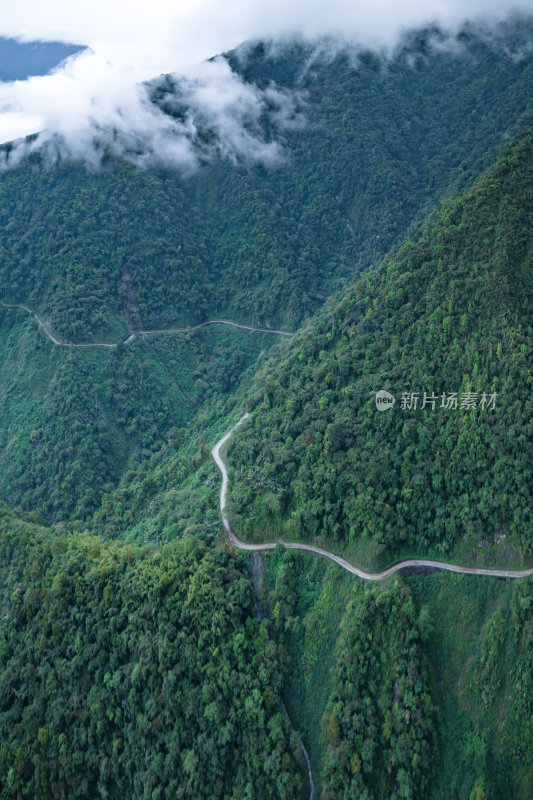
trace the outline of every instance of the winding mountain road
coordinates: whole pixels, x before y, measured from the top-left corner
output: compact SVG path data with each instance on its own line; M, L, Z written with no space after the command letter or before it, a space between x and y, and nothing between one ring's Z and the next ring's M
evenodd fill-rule
M281 540L277 542L268 542L257 544L249 544L238 538L224 512L226 501L228 482L227 467L220 453L221 449L233 433L250 415L246 413L231 430L226 433L212 449L212 455L222 475L222 483L220 495L220 507L223 525L231 542L235 547L247 551L263 551L274 550L278 543L287 549L293 549L320 555L333 561L346 570L364 580L371 581L381 581L399 571L411 568L426 568L463 574L517 579L533 575L533 567L520 570L507 570L465 566L428 559L405 559L380 572L368 572L337 555L319 546ZM56 338L46 323L30 308L21 304L8 304L1 302L3 308L14 308L23 310L32 316L52 343L59 346L84 348L93 347L116 348L119 344L131 341L137 335L131 331L125 340L117 343L98 342L90 343L74 343ZM292 333L284 331L251 327L225 320L210 320L195 326L181 328L141 331L140 336L170 333L187 333L211 325L225 325L241 330L290 337Z
M106 343L102 342L96 343L72 343L66 340L60 340L55 337L46 323L41 319L37 313L25 305L19 304L7 304L2 302L1 305L5 308L14 308L26 311L29 314L37 321L38 325L43 331L49 340L54 344L59 346L70 347L88 348L89 347L101 347L112 348L117 347L117 343Z
M250 416L247 412L231 430L226 433L215 445L212 450L212 456L222 475L222 484L220 494L220 508L223 524L231 543L237 548L247 551L263 551L274 550L279 543L286 549L292 549L317 554L329 559L351 573L366 581L381 581L402 570L419 567L470 575L487 576L517 579L533 575L533 567L521 570L506 570L464 566L425 558L403 560L380 572L369 572L360 568L341 557L323 548L318 546L280 540L276 542L267 542L259 544L248 544L238 538L224 512L226 504L228 482L227 465L220 453L221 448L225 445L233 432Z
M177 328L144 330L137 333L130 331L126 339L113 343L106 342L74 343L64 340L57 339L51 331L49 327L33 309L21 304L7 304L2 302L0 305L5 308L13 308L23 310L34 318L49 340L56 345L66 347L87 348L96 347L115 348L122 344L127 344L137 335L144 339L146 336L176 333L189 333L204 327L215 325L225 325L240 330L268 334L285 337L292 337L293 333L286 331L276 330L268 328L258 328L244 325L225 320L209 320L200 324L183 328Z
M247 326L229 321L216 319L207 321L187 328L174 328L143 331L143 334L147 334L184 333L190 332L207 326L216 325L226 325L240 330L270 334L279 336L292 337L294 334L290 332L268 328L258 328Z

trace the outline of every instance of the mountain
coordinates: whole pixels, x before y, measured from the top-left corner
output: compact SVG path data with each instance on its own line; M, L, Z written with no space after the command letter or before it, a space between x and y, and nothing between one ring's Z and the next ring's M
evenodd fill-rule
M2 798L227 798L407 800L528 800L533 780L533 579L456 574L421 565L369 584L328 559L282 546L249 555L230 546L220 518L220 477L210 449L246 412L250 415L230 438L228 517L241 540L315 543L375 572L408 555L505 570L531 565L531 532L532 158L530 22L487 34L468 26L453 43L434 29L414 33L388 62L381 55L294 43L252 43L227 56L244 80L298 91L306 125L284 133L285 160L273 167L213 161L186 177L169 169L143 170L107 157L96 172L37 153L0 175L0 792ZM166 113L178 113L168 94L180 90L168 76L152 82L153 100Z
M144 552L138 548L117 548L89 537L62 539L2 515L1 555L2 573L10 572L1 589L3 616L0 644L0 728L1 732L0 783L4 796L85 798L92 797L188 797L228 796L251 797L250 785L265 798L302 797L302 781L297 764L299 742L291 732L279 699L282 668L277 647L257 620L243 564L226 554L208 552L179 545L162 553Z
M392 554L404 546L415 552L444 553L459 541L506 538L523 551L531 552L533 523L531 516L532 403L530 398L533 292L531 276L532 162L531 136L525 136L468 192L449 201L400 247L394 249L378 266L369 268L353 286L323 308L261 373L261 387L248 398L253 421L237 437L230 457L239 468L231 484L236 513L243 518L242 532L272 527L307 541L324 537L340 547L370 539ZM386 390L396 398L396 405L383 411L374 404L377 391Z
M1 301L28 306L43 318L55 336L75 343L120 342L132 331L180 327L218 317L258 327L292 330L312 316L330 294L384 256L445 196L469 185L514 132L527 124L531 58L465 32L459 50L432 47L433 30L407 43L390 63L368 52L352 58L342 52L308 70L309 53L298 48L267 58L259 46L241 58L243 79L277 83L304 94L305 127L286 133L286 162L270 169L216 162L187 178L170 171L150 172L108 160L99 172L88 174L83 167L61 162L51 167L35 153L19 167L2 172L0 183L0 224L2 228ZM0 431L0 488L8 504L44 514L44 520L88 519L132 464L164 446L171 430L185 428L203 404L234 390L242 373L273 340L239 335L232 347L228 330L198 331L192 348L179 336L137 339L113 351L53 347L25 311L2 310L4 336L0 348ZM6 346L8 331L18 344ZM164 104L163 84L157 102Z
M0 81L7 81L24 80L32 76L45 75L67 58L81 51L83 47L77 45L67 44L60 42L50 42L40 41L22 42L15 39L0 37Z

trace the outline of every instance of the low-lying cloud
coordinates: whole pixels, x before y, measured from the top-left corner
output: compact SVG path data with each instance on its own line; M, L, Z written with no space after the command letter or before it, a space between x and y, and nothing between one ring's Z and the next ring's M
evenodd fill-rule
M0 85L0 105L12 109L11 114L24 114L25 109L32 109L34 123L41 118L45 122L36 138L16 142L6 153L3 166L13 165L30 152L40 149L52 162L58 157L78 159L96 168L104 157L121 156L140 166L173 165L188 169L216 155L237 162L276 164L283 157L282 136L287 129L300 125L302 118L298 108L298 95L273 86L261 90L255 85L243 82L222 57L191 66L184 75L175 76L149 84L133 83L127 70L110 64L91 51L73 58L53 75ZM274 140L266 137L261 122L268 115L272 129L280 136ZM157 88L157 103L152 97ZM17 121L10 119L12 128Z
M243 81L230 68L224 57L206 61L213 54L226 51L249 39L287 38L294 35L311 39L335 36L345 43L391 51L406 29L433 23L454 32L468 18L492 25L513 11L531 13L530 0L507 2L492 0L377 0L371 5L358 0L308 0L304 5L296 0L228 0L224 5L214 0L166 0L94 1L81 7L68 0L54 0L44 5L33 0L20 0L2 13L0 35L79 42L89 47L49 75L0 85L0 142L39 131L32 141L19 140L9 153L8 165L14 163L29 150L43 147L50 157L73 157L96 167L104 155L120 155L144 167L156 163L172 164L188 169L214 153L234 161L276 163L282 156L283 130L301 123L300 98L274 86L261 89ZM162 72L174 74L163 109L151 101L152 85L145 83ZM263 123L266 116L277 137L266 136Z

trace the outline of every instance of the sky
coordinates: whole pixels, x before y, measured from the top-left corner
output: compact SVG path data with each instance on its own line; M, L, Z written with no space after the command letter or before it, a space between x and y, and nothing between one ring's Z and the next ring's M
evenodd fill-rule
M40 130L42 143L57 133L69 154L96 163L100 156L94 140L109 140L109 130L114 131L111 144L116 151L136 153L134 160L150 162L158 153L164 161L191 163L193 142L199 125L207 122L219 133L222 153L230 158L273 159L279 155L273 145L262 141L257 125L263 108L273 106L280 120L296 125L296 100L271 88L269 98L253 87L244 86L222 59L206 65L205 60L250 39L285 37L296 34L311 38L327 35L346 38L368 47L392 48L404 30L433 22L453 31L466 19L494 22L514 11L533 13L533 0L329 0L126 0L46 0L19 0L9 3L5 0L0 19L0 35L27 40L50 40L85 45L90 49L47 76L0 85L0 143ZM185 123L173 124L150 107L141 83L164 72L181 74L191 112Z

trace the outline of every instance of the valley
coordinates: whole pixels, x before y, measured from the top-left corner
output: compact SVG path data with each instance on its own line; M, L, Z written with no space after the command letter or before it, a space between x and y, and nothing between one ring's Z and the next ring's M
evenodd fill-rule
M143 136L118 112L111 131L92 127L86 145L99 159L91 166L62 147L32 148L17 162L12 144L1 145L0 198L0 797L4 800L391 800L529 800L533 783L533 246L532 20L526 17L487 28L468 23L451 35L431 25L409 32L390 50L359 49L328 40L253 40L213 60L218 85L166 74L143 83L143 122L157 120L159 134L188 124L194 169L148 159ZM454 407L400 404L401 396L470 398ZM279 154L269 159L239 157L227 136L259 151ZM229 129L223 105L229 87L238 91ZM375 403L380 391L398 399L382 412Z

